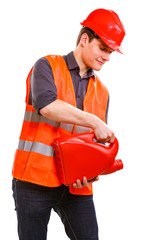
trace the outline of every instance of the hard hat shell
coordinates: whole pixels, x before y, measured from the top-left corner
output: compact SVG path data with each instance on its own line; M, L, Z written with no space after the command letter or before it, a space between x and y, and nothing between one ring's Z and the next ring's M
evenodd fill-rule
M122 53L121 44L122 41L125 35L125 32L124 27L119 17L115 12L111 10L101 9L97 9L93 11L88 15L88 17L80 24L82 25L89 28L95 32L102 40L105 44L114 50L118 52Z

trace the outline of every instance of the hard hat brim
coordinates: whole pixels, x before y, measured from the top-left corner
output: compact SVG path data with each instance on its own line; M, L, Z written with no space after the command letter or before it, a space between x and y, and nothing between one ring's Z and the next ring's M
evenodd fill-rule
M90 28L91 30L95 32L106 45L115 51L119 52L119 53L123 54L123 50L121 46L117 45L118 44L109 38L110 37L104 36L104 35L101 30L94 26L93 26L92 22L90 22L85 20L79 24L83 25L82 26Z

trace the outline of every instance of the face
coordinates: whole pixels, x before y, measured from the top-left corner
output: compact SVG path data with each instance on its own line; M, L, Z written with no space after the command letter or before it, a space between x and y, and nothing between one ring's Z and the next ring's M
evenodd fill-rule
M93 69L97 71L101 70L102 66L108 61L109 61L110 55L114 50L108 47L101 39L98 39L94 38L90 43L87 34L86 36L85 35L86 39L85 38L83 44L83 48L82 59L84 64L88 67Z

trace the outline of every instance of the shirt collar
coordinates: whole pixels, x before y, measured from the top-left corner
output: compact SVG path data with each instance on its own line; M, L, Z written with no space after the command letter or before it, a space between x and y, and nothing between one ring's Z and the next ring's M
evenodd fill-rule
M66 55L66 62L69 70L79 69L79 66L73 54L73 51L70 52L70 53ZM94 74L94 70L90 68L88 71L87 76L86 74L85 78L90 77L95 77Z

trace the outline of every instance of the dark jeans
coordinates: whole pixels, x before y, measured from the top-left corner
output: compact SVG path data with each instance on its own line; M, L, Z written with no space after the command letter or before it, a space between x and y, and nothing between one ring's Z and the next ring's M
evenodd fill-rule
M93 200L93 196L89 196L73 195L69 193L68 187L61 185L60 187L52 188L45 187L34 184L13 179L13 197L14 197L17 214L18 222L18 234L20 240L46 240L47 236L47 228L52 208L59 215L64 225L66 233L70 239L75 240L98 240L98 229L95 211Z

